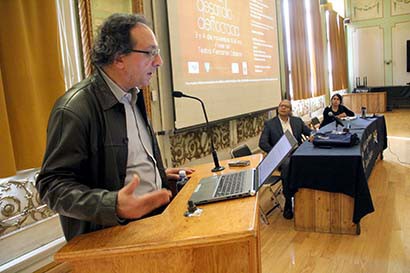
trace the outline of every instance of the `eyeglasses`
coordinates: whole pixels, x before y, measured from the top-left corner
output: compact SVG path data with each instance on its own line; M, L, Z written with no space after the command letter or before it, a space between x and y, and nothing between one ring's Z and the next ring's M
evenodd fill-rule
M151 57L152 58L153 58L160 54L160 49L158 48L154 48L148 51L140 50L130 49L132 52L141 53L145 54Z
M290 109L290 106L288 105L282 104L278 106L281 107L282 107Z

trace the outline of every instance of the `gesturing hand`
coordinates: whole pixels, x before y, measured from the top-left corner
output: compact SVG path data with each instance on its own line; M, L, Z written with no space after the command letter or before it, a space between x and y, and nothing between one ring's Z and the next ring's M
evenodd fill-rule
M171 192L165 189L163 189L152 192L139 196L134 195L134 191L140 183L140 178L135 174L132 181L121 189L118 193L117 203L116 210L117 216L124 219L136 219L141 217L155 209L165 204L169 203L172 196Z

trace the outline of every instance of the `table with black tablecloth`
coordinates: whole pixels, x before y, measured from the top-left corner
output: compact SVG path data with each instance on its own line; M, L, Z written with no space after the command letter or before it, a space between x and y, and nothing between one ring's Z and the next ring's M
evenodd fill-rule
M367 182L377 158L387 146L387 134L385 120L383 116L377 117L359 118L349 121L351 127L350 132L355 133L360 137L360 144L350 147L342 147L322 148L316 147L310 142L305 142L291 155L289 177L290 187L295 189L305 188L336 193L342 193L350 196L354 198L353 223L359 223L361 218L374 211L372 200ZM335 122L334 122L320 129L321 133L335 130ZM343 121L346 126L348 121Z

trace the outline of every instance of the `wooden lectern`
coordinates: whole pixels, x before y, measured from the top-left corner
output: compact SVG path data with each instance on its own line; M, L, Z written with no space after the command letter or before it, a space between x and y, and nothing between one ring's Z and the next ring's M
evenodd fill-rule
M74 272L138 272L149 273L168 272L183 273L202 272L261 272L260 238L259 225L259 210L256 196L232 200L199 206L203 211L200 217L185 217L184 213L187 209L187 201L195 189L200 178L212 175L211 169L214 164L205 164L195 167L196 171L182 190L169 205L162 214L130 223L125 226L118 226L79 236L67 243L55 256L55 261L68 263ZM262 154L245 157L252 161L249 167L255 167L262 159ZM220 164L227 168L220 173L224 173L246 169L244 168L229 168L226 160Z

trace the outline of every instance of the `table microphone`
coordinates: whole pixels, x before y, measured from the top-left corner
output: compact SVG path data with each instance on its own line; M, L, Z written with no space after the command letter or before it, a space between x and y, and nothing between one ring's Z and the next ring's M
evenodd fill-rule
M339 124L341 126L344 127L344 125L340 118L339 118L336 116L331 112L329 112L328 115L329 117L333 117L336 122L336 129Z
M207 115L203 101L200 98L184 94L183 92L179 91L173 91L172 95L176 98L179 98L183 97L193 99L199 101L201 104L203 112L205 117L207 133L210 138L211 150L211 152L213 159L215 167L210 171L215 172L221 171L225 169L223 166L220 166L216 150L215 150L212 136L212 132L211 132Z

